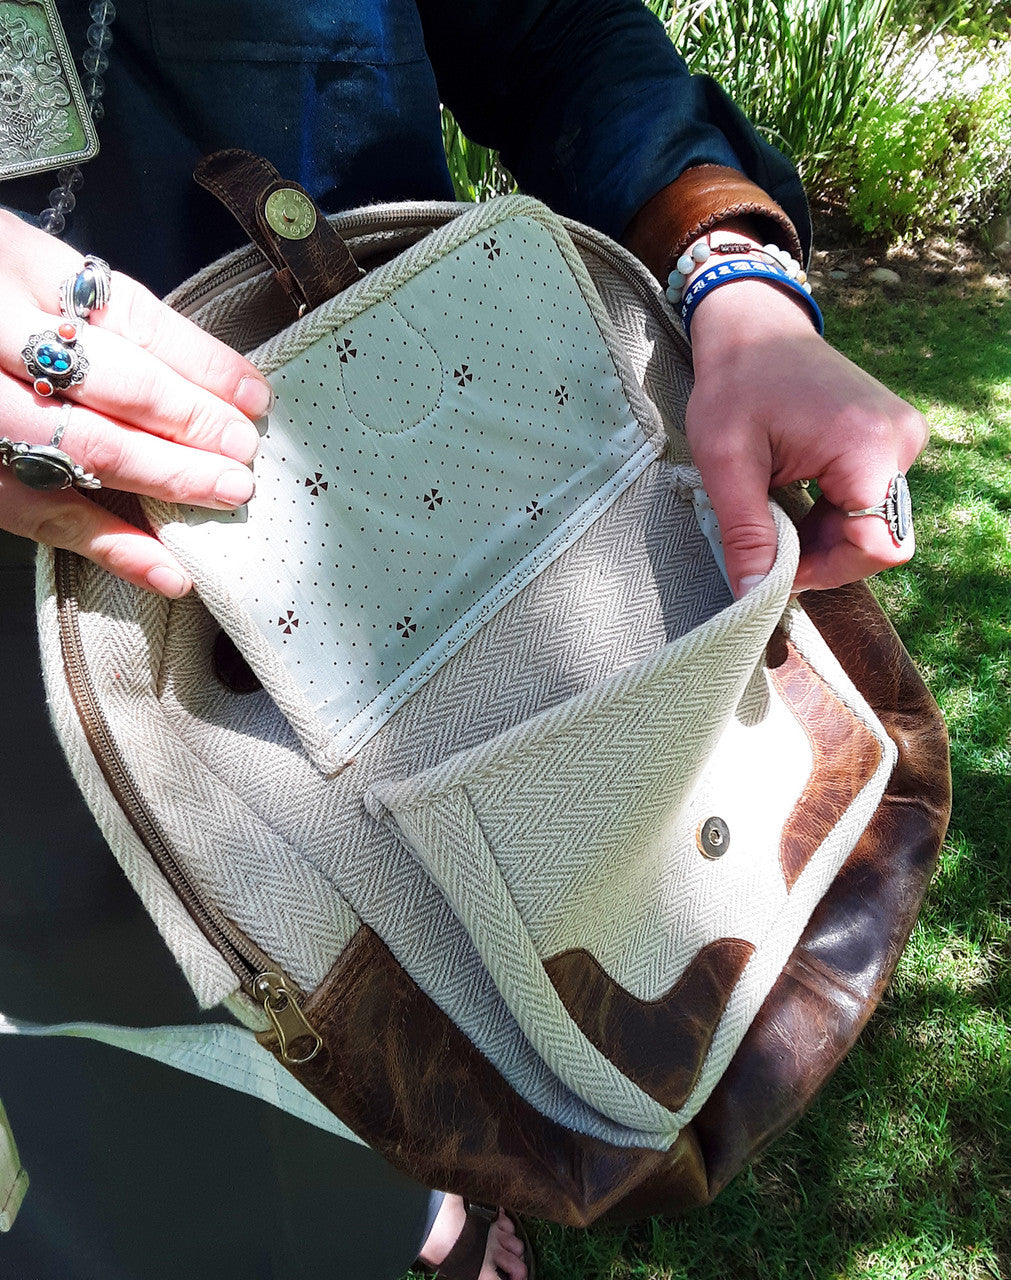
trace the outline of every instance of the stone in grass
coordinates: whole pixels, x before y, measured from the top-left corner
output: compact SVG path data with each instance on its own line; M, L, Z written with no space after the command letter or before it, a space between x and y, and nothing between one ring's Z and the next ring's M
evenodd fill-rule
M873 282L889 285L897 285L901 284L901 278L898 273L890 269L883 267L878 267L871 272L869 277Z

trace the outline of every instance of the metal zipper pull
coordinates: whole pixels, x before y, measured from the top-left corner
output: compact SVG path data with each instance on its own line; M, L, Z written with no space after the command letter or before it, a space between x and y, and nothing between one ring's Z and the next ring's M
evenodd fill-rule
M261 1002L279 1041L280 1055L283 1062L289 1065L301 1065L313 1059L323 1046L322 1038L305 1017L283 975L273 972L258 974L253 983L254 993ZM293 1051L297 1042L309 1040L303 1051L297 1054Z

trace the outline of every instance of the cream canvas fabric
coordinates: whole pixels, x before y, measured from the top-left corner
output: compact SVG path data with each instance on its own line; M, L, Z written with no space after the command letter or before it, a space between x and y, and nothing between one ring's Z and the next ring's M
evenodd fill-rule
M735 602L724 581L717 533L679 429L690 384L685 348L665 299L620 248L514 200L479 210L378 210L348 214L342 224L363 256L436 225L436 231L381 265L329 307L264 343L271 322L262 271L249 255L233 255L182 293L193 317L256 355L283 390L266 434L262 491L313 513L332 476L318 461L340 413L376 451L391 434L375 427L346 366L387 337L402 377L409 347L429 374L420 415L403 400L397 411L408 433L431 428L433 397L459 420L489 359L439 351L444 334L408 339L411 293L458 261L483 272L535 231L548 264L507 285L498 306L526 305L532 279L565 300L565 323L579 324L588 350L585 386L553 365L538 364L538 405L554 412L528 465L554 514L513 524L502 569L481 577L430 557L428 593L445 580L453 603L417 652L411 632L387 675L370 674L366 718L356 698L318 697L291 653L302 652L302 618L316 597L257 610L240 574L220 571L219 541L250 539L238 557L287 587L290 554L257 530L256 499L244 518L213 520L172 509L154 509L166 535L195 568L204 598L161 601L80 566L77 618L93 681L121 755L192 882L308 992L321 983L363 923L377 932L398 962L527 1102L555 1122L620 1145L665 1148L706 1099L885 789L895 748L790 595L798 548L791 522L775 508L780 545L775 569L758 590ZM545 977L545 960L581 948L634 998L649 1001L668 991L710 939L730 934L755 949L720 1019L691 1096L676 1112L651 1098L584 1036ZM763 668L764 648L777 627L879 746L878 765L790 886L779 864L778 837L813 768L808 738ZM258 1018L229 968L190 921L110 794L66 694L51 560L42 560L40 614L48 685L57 723L80 782L112 846L206 1005L225 999L253 1026ZM216 679L210 654L223 624L266 685L260 692L237 694ZM575 429L572 405L592 421L572 480L550 479L543 439ZM312 373L325 384L328 434L315 436L283 387ZM702 860L695 839L700 820L716 813L728 823L733 844L720 861ZM417 537L434 529L424 499L439 483L415 466L422 496L403 522ZM322 664L351 655L324 641ZM467 432L459 466L482 441ZM390 653L388 628L370 655ZM288 607L300 623L282 640ZM452 383L465 362L474 380ZM488 260L493 235L503 254Z

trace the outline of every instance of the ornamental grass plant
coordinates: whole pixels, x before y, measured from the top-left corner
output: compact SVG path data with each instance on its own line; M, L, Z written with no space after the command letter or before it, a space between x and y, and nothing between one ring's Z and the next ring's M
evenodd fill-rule
M647 0L693 71L709 73L730 93L766 136L796 163L811 196L845 211L860 233L891 241L948 230L955 225L976 225L1011 204L1011 6L1004 0L686 0ZM447 112L443 131L458 198L477 201L512 189L512 180L494 154L469 142Z

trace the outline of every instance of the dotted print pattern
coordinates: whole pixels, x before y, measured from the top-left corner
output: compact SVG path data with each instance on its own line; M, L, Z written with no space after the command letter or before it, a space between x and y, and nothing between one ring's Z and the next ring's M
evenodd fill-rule
M614 361L551 232L530 218L511 218L477 235L270 375L277 399L256 465L257 496L246 510L193 527L235 593L331 736L350 755L478 626L566 547L657 456L628 404Z

